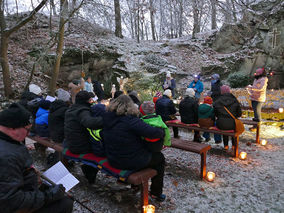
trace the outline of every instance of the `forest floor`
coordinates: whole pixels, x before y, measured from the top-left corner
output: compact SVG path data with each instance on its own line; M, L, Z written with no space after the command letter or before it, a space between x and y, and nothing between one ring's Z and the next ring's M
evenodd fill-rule
M164 180L164 192L168 198L162 203L158 203L150 199L150 204L155 205L157 213L170 213L175 212L180 213L197 212L284 212L284 143L284 131L279 127L261 125L261 139L265 139L269 142L266 146L262 146L255 143L255 134L247 131L240 137L240 141L239 152L243 151L247 152L248 156L246 160L235 159L231 155L231 150L225 151L223 145L215 144L213 140L208 142L212 147L207 156L207 171L213 171L216 175L214 182L201 181L199 178L200 166L200 156L196 154L169 148L163 150L166 160L166 164ZM124 185L118 184L114 178L110 178L100 172L97 177L96 184L89 185L81 172L80 165L77 164L69 171L81 182L70 191L74 196L96 212L99 213L131 213L140 212L140 193L132 191L129 185ZM43 157L33 150L30 151L35 161L35 166L44 172L45 166ZM180 130L181 139L190 139L193 137L192 133L185 132ZM83 213L88 211L75 203L74 208L74 213ZM248 131L249 126L245 126Z

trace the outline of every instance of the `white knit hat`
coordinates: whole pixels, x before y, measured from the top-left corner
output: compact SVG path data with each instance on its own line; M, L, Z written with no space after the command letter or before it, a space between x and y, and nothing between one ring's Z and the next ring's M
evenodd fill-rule
M171 73L169 72L167 72L166 77L170 77L169 78L171 77Z
M172 93L170 89L166 89L163 94L164 95L168 96L169 98L172 97Z
M29 87L29 91L37 95L39 95L42 91L40 87L34 84L30 84Z
M61 101L68 102L70 100L70 96L69 92L68 92L65 90L61 88L57 89L59 90L56 90L58 100L63 100Z
M185 92L185 96L194 97L195 96L195 92L194 89L190 88L187 88Z

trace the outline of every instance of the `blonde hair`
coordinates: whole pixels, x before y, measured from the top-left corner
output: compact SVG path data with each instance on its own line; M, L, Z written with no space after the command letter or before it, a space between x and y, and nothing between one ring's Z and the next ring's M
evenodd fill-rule
M125 95L120 95L120 96L110 102L109 106L107 107L107 111L114 112L118 115L130 115L137 116L138 118L139 112L139 111L137 107L129 96Z

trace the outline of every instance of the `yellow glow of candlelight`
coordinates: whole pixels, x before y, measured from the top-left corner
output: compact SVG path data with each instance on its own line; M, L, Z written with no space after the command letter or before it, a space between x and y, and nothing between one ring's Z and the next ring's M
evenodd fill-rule
M264 146L267 144L267 140L264 140L264 139L260 141L260 143L263 147Z
M213 182L215 177L215 173L213 172L208 172L206 178L208 181Z
M151 205L145 205L147 206L143 206L144 212L145 213L155 213L155 206Z
M247 153L245 152L241 152L239 156L239 157L241 160L245 160L247 156Z
M284 109L283 108L279 108L279 113L283 113L284 111Z

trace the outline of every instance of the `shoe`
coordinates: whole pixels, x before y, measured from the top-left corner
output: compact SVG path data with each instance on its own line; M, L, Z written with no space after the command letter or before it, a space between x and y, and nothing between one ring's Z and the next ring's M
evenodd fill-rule
M179 139L181 137L179 136L175 136L173 137Z
M223 141L215 141L215 144L219 144Z
M229 146L227 145L223 147L225 148L223 149L228 150L229 148Z
M257 128L253 127L252 127L248 129L252 132L256 132L257 130Z
M150 193L151 198L155 199L156 201L161 202L165 201L166 197L166 195L165 194L161 194L158 196L151 194Z
M81 166L82 171L89 183L90 184L94 184L96 179L96 176L98 172L98 169L96 169L90 166L84 164L84 165Z

